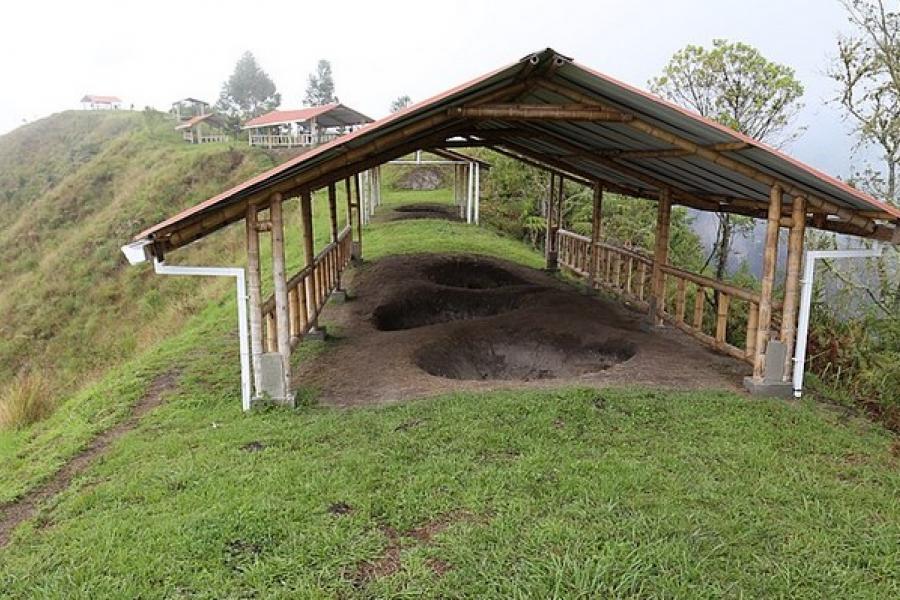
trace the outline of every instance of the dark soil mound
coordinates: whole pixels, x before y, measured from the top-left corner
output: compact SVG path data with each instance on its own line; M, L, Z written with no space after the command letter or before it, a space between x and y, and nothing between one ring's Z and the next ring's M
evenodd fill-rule
M432 219L459 220L458 208L447 204L435 203L421 203L417 204L402 205L395 208L388 218L391 221L396 221L416 219Z
M416 364L429 374L450 379L469 380L511 380L528 381L561 377L571 377L601 371L632 357L637 350L625 340L611 340L601 343L583 344L577 337L538 331L495 331L490 334L478 337L458 335L427 345L417 353Z
M391 331L415 328L440 323L495 315L515 309L522 302L524 289L514 293L500 293L463 290L449 290L427 287L408 290L402 298L379 306L374 310L372 319L376 328L383 331Z
M429 266L423 272L424 276L435 283L445 286L472 289L487 289L527 284L527 282L507 270L488 262L470 258L460 258Z
M398 179L395 185L398 189L409 190L434 190L444 186L446 178L444 172L440 167L434 166L423 166L410 169Z

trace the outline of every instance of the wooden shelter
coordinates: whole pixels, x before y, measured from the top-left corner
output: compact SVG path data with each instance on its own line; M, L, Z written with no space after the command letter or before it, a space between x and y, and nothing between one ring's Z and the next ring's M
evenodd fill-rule
M210 113L210 104L202 100L190 97L174 101L169 112L180 122L206 115Z
M187 142L197 144L228 141L230 137L228 134L227 122L222 117L216 114L205 114L196 116L181 122L175 128L175 130L182 132L183 139Z
M644 307L652 325L672 324L713 347L753 365L753 382L785 377L785 353L768 352L770 346L786 348L790 358L797 320L799 276L805 230L810 227L900 244L900 211L761 143L581 65L548 48L323 145L138 233L133 243L156 260L231 223L246 221L252 350L256 367L265 351L281 356L285 380L289 381L291 345L314 326L319 311L349 260L354 221L339 229L335 212L339 184L359 224L360 174L413 151L472 146L488 147L550 172L547 254L550 268L559 263L585 278L592 287L615 290ZM761 290L749 290L675 268L668 263L670 212L674 205L750 216L766 220L766 241ZM658 202L656 245L652 257L614 246L602 238L601 206L606 191ZM595 196L592 236L579 236L559 228L562 181L568 179L591 187ZM297 274L284 273L283 207L296 197L303 219L306 266ZM313 251L311 200L313 190L328 189L332 243L316 256ZM272 235L275 294L265 302L260 296L259 235ZM789 231L784 302L778 307L774 297L778 234L783 227ZM746 344L739 348L727 343L728 312L741 302L746 308ZM707 293L715 295L715 314L705 319ZM363 230L356 228L357 244Z
M96 95L89 94L82 97L80 101L83 107L83 108L91 110L116 110L121 108L122 100L116 96Z
M390 161L390 164L413 167L430 165L453 166L453 180L452 184L454 204L458 207L460 218L471 224L479 224L480 218L480 200L481 194L480 175L482 170L486 171L490 169L490 164L486 161L452 150L444 148L433 148L428 151L437 158L424 158L421 150L416 151L411 159L406 157Z
M315 146L332 140L339 136L372 122L370 118L350 108L338 103L333 103L325 105L293 110L275 110L249 120L241 128L249 131L249 145L269 148L284 147L306 147Z

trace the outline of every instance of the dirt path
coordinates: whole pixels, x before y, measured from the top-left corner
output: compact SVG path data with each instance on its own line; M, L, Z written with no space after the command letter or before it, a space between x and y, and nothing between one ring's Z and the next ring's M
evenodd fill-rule
M13 532L18 525L34 516L42 504L67 488L75 477L89 468L98 458L102 456L113 442L129 431L135 428L143 416L162 403L164 393L174 387L177 377L170 373L156 378L144 396L133 408L130 416L123 421L95 437L88 446L70 459L50 480L18 499L3 506L0 513L0 549L7 545Z
M750 371L744 363L712 352L678 330L647 331L643 326L644 317L611 300L583 294L574 287L542 271L485 256L422 254L387 257L349 272L348 285L355 299L343 305L328 305L322 319L335 325L337 334L325 352L300 366L294 383L318 389L321 403L342 406L387 403L457 391L478 391L576 385L598 386L634 385L668 389L723 389L739 391L742 377Z

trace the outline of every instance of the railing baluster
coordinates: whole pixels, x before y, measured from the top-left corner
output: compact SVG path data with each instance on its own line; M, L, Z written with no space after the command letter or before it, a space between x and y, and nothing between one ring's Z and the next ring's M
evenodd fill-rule
M694 305L693 322L693 328L702 332L703 328L703 317L705 301L705 291L703 287L699 285L696 285L696 292Z
M686 280L682 278L678 278L677 283L676 310L676 318L679 323L684 323L686 299Z
M730 302L730 296L723 292L718 292L718 300L715 338L718 348L724 348L726 340L727 328L727 321Z
M745 354L748 359L752 359L755 354L756 348L759 311L759 304L750 302L748 309L745 350Z

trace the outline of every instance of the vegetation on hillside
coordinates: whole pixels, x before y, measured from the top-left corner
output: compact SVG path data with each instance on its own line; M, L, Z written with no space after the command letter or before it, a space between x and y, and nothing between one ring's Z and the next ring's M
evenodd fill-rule
M0 314L11 316L0 321L0 403L23 397L15 390L34 389L34 381L43 380L41 388L51 390L59 403L109 369L180 328L187 318L221 294L222 283L185 278L149 278L138 270L129 269L118 247L144 227L273 165L273 158L261 151L219 144L195 146L183 143L174 131L172 122L159 113L67 112L33 123L0 138L0 266ZM227 233L210 243L200 244L186 252L182 260L210 264L238 261L239 237Z

